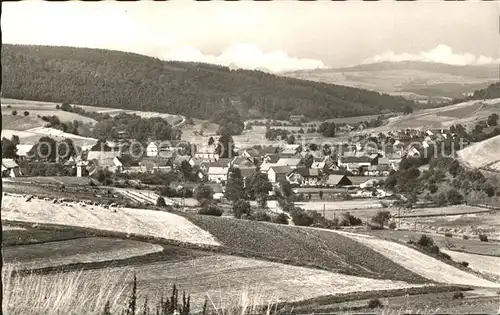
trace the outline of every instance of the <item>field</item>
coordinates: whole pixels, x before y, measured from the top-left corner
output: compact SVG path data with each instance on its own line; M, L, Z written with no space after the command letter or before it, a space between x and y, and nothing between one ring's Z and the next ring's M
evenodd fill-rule
M442 233L449 232L460 235L465 234L472 238L477 239L479 233L483 233L487 235L489 239L495 240L500 240L500 215L496 212L489 213L483 213L448 216L430 217L423 217L407 218L403 221L408 228L415 228L422 230L429 230Z
M490 256L465 253L449 250L444 249L441 251L451 256L452 259L459 262L464 261L469 263L469 268L484 274L489 274L494 276L497 280L497 282L500 282L500 257L496 257ZM498 248L500 245L496 244Z
M57 141L61 141L67 138L72 140L74 144L83 148L89 148L93 146L97 141L96 139L79 136L68 133L63 132L63 131L51 128L38 127L33 129L22 130L2 129L2 137L10 138L14 135L18 135L21 144L34 144L38 142L41 137L47 136Z
M56 231L42 230L40 229L23 227L2 223L2 247L9 246L33 244L74 239L83 238L88 235L84 233L75 231Z
M464 205L457 205L453 206L444 207L426 208L415 208L408 211L404 211L401 215L402 218L417 217L445 216L450 215L458 215L465 214L478 213L491 212L492 210L476 207Z
M497 136L474 144L462 150L458 151L458 155L461 161L465 163L470 167L477 168L484 167L491 163L500 162L500 136Z
M370 236L345 232L336 232L357 241L379 253L387 258L416 273L428 279L441 283L481 287L500 288L500 283L495 283L478 277L478 276L465 272L404 245L393 242L375 238Z
M112 108L100 107L80 105L76 105L86 111L102 113L107 113L111 116L115 116L121 113L134 114L142 117L143 118L153 118L158 117L167 120L170 124L174 125L182 123L185 119L181 116L172 114L155 112L142 111L128 110Z
M167 212L136 209L121 208L107 209L101 206L88 205L76 203L59 203L55 204L49 201L38 199L34 199L27 203L21 195L16 196L8 194L3 196L2 213L2 219L8 221L15 221L73 226L121 233L125 235L136 235L157 238L179 242L218 246L218 242L213 236L194 225L184 218Z
M405 243L410 240L417 241L424 234L430 236L441 249L446 249L448 248L456 252L458 251L473 254L495 256L500 257L500 244L496 242L482 242L478 239L470 239L466 240L460 237L445 237L445 236L432 233L423 233L415 231L401 230L391 230L386 229L382 230L372 230L368 232L371 235L384 239Z
M310 266L357 276L404 281L415 283L428 282L425 279L392 262L376 252L344 236L327 231L242 220L185 214L188 218L198 226L214 235L227 249L231 253L246 256L305 266Z
M65 240L61 240L35 244L8 246L2 248L2 255L4 263L15 263L19 268L26 269L42 268L59 266L71 264L108 261L124 259L132 257L145 255L159 252L163 250L162 246L138 241L94 237Z
M419 129L436 128L447 128L455 124L471 125L467 127L474 128L471 124L481 120L486 120L489 115L493 113L500 114L500 99L491 99L482 101L471 101L443 107L416 111L410 115L406 115L389 118L387 124L370 130L373 132L386 132L394 130L399 130L409 128ZM484 105L477 105L481 103Z

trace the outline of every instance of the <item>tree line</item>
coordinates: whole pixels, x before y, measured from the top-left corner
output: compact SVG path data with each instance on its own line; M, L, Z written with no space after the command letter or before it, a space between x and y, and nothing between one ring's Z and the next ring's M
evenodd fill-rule
M3 71L2 76L2 91L4 97L64 103L73 103L116 108L181 114L186 116L210 120L228 97L237 100L236 104L231 103L230 106L239 108L247 117L251 115L278 119L292 115L303 115L311 119L318 117L330 118L377 114L385 110L399 113L408 106L413 106L414 102L403 98L355 88L283 77L259 71L242 70L232 71L227 67L198 63L163 61L155 58L129 53L99 49L19 45L3 45L2 50Z

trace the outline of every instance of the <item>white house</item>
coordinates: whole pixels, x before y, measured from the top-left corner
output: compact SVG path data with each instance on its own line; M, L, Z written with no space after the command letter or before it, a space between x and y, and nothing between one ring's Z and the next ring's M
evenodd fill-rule
M288 166L272 166L267 172L268 178L271 183L276 183L286 179L286 175L288 175L292 170L292 168Z
M222 182L226 182L228 177L229 167L223 166L210 166L209 165L207 174L208 176L208 180L212 182L220 183Z
M302 159L300 158L281 158L276 162L277 166L288 166L293 169L299 168L298 167Z
M216 152L216 147L212 145L210 146L205 146L198 149L196 151L194 157L204 161L210 162L214 162L218 160L219 156Z
M148 145L146 149L146 156L149 157L155 157L159 156L168 155L175 151L176 147L169 141L165 141L151 141Z

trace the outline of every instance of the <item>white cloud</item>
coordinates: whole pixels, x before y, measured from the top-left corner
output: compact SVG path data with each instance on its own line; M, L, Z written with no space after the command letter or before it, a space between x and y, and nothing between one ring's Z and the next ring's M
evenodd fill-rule
M172 47L165 50L157 57L166 60L188 61L195 62L201 62L221 65L236 68L265 70L277 73L277 72L321 68L326 68L323 62L319 60L303 58L297 58L289 56L283 51L262 52L257 46L249 44L236 44L229 47L218 56L205 54L196 48L192 47Z
M405 53L398 54L392 51L386 52L365 60L363 63L369 63L389 61L389 62L410 61L420 61L442 63L454 65L475 65L498 64L500 63L500 58L496 59L482 55L478 56L468 53L458 54L460 53L453 53L452 48L446 45L440 44L432 50L415 54Z

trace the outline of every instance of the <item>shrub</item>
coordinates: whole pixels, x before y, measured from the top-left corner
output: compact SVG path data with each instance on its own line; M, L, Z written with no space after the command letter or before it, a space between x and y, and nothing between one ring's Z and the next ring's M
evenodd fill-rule
M164 197L159 196L157 199L156 204L156 206L161 207L166 207L166 203Z
M253 215L251 216L251 220L252 219L256 221L263 221L267 222L271 221L271 217L264 211L258 211Z
M424 234L424 235L421 236L417 243L417 245L421 246L422 247L430 247L434 245L434 242L432 238Z
M464 296L463 292L456 292L454 293L452 298L455 300L456 299L463 299L464 297Z
M222 209L221 209L215 205L207 205L203 207L197 212L200 214L205 215L218 216L222 216L223 212Z
M479 237L480 241L484 242L488 242L488 240L487 235L483 234L479 234Z
M386 225L390 218L390 216L391 216L389 211L379 211L371 220L372 222L378 224L382 229L384 225Z
M469 236L468 235L464 235L461 237L465 240L468 240L469 238Z
M17 111L15 110L13 110L12 113L12 115L16 116L17 115Z
M384 307L383 306L382 302L380 300L375 298L376 299L372 299L368 302L367 307L371 309L380 308Z
M60 106L58 105L56 105L56 109L60 109Z
M394 221L389 224L389 229L396 229L397 226L396 221L395 223Z
M314 222L313 218L308 215L303 209L296 207L298 208L294 208L291 212L292 219L295 225L300 226L309 226Z
M278 224L283 224L287 225L288 224L288 220L287 216L283 213L281 213L277 215L272 217L271 220L271 222Z
M463 261L459 263L462 265L462 266L467 268L469 265L469 263L465 261Z
M352 215L348 212L344 212L346 213L343 213L343 216L340 222L340 225L345 226L357 226L362 225L362 220Z
M24 116L29 116L29 112L28 111L24 111Z
M445 237L451 237L449 238L453 237L453 234L449 232L447 232L443 235L445 235Z
M249 202L248 202L244 200L238 200L233 203L233 209L234 217L239 219L244 215L250 215L251 209Z
M430 184L428 188L431 193L432 194L436 193L438 189L438 187L434 184Z

